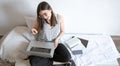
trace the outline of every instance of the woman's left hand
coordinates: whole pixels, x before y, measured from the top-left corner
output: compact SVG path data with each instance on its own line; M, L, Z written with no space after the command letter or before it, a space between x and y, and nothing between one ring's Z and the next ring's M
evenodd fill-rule
M55 39L54 44L55 48L57 48L58 44L58 39Z

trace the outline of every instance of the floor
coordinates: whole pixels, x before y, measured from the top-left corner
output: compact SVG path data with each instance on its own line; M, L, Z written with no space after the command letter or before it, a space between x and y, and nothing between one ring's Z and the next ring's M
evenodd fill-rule
M120 36L112 36L112 38L116 46L116 47L120 53ZM117 59L119 64L120 64L120 58Z
M120 36L111 36L119 52L120 52ZM14 63L10 63L5 61L0 60L0 66L15 66ZM118 61L120 65L120 57L118 60ZM2 37L1 35L0 38Z
M112 38L119 52L120 52L120 36L112 36Z

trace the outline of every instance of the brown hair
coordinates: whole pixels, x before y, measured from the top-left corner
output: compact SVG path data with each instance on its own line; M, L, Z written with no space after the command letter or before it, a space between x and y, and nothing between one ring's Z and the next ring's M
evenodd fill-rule
M43 28L43 22L46 21L46 20L41 17L40 18L39 12L42 10L51 10L51 20L50 18L51 22L50 20L51 24L49 25L54 26L58 23L57 22L54 12L53 14L53 11L51 7L47 2L44 1L40 3L37 8L37 21L39 25L39 29L42 30Z

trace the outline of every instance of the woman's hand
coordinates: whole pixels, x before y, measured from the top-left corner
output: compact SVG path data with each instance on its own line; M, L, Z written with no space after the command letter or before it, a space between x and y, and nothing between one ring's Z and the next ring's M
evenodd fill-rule
M58 39L55 39L54 44L55 48L57 48L58 44Z
M31 33L34 35L38 33L38 31L34 28L32 28Z

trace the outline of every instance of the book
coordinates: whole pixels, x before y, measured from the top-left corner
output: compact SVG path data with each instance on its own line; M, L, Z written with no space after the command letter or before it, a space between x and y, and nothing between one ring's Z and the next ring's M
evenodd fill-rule
M66 43L68 47L71 51L79 49L80 50L86 49L85 48L85 47L77 37L75 37L70 39L66 41L65 40L65 45Z

